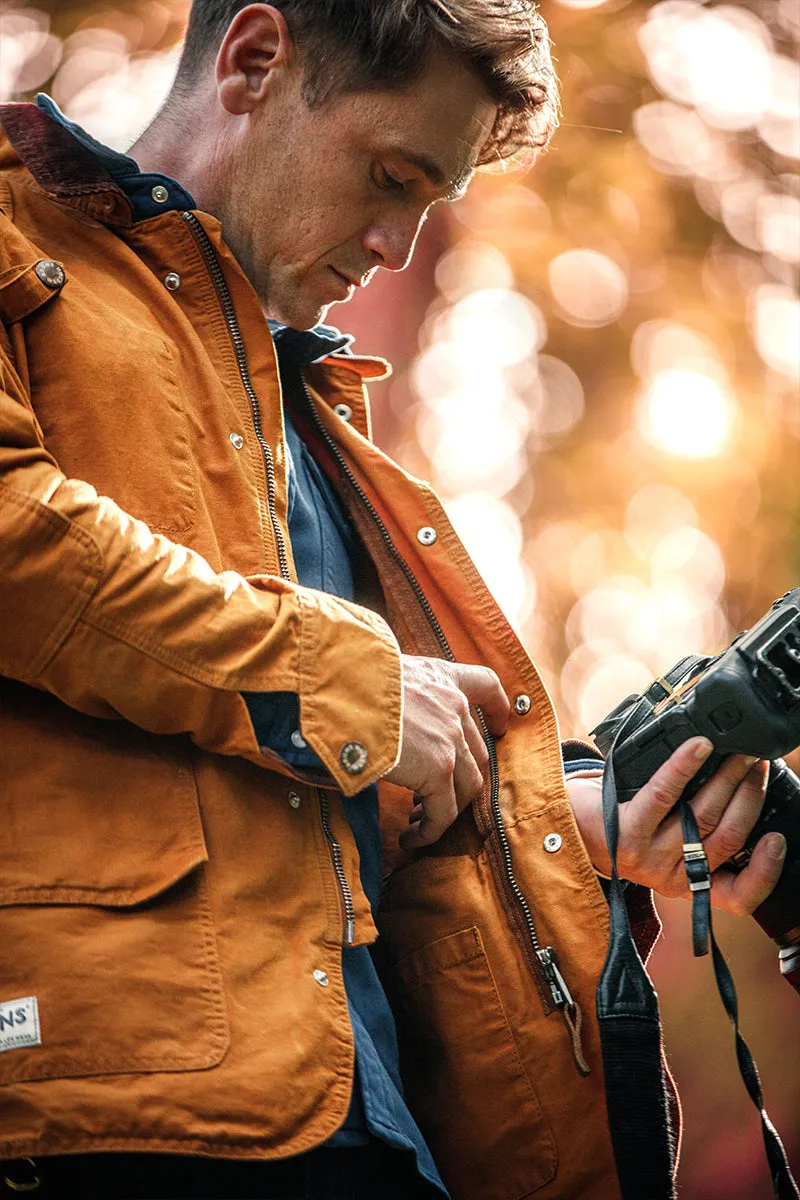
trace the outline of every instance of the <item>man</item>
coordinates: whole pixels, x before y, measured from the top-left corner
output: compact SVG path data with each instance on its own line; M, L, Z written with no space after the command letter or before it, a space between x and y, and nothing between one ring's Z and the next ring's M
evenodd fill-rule
M544 145L558 107L544 28L532 5L440 0L289 0L273 5L195 0L179 75L165 108L127 157L113 154L67 123L51 102L3 108L0 158L2 366L0 409L0 715L3 756L0 1115L6 1189L33 1187L44 1196L402 1196L611 1198L619 1195L605 1109L593 995L605 950L608 910L595 870L607 871L596 766L578 749L567 800L555 716L534 668L460 546L435 496L370 445L364 380L383 373L380 361L355 357L335 330L313 330L331 303L345 300L379 268L402 270L430 205L457 198L478 166ZM619 871L630 881L671 893L683 891L680 829L669 809L710 748L696 739L682 747L624 812ZM711 866L718 869L754 825L763 795L763 766L732 759L694 800ZM739 877L715 870L715 899L733 911L750 912L773 887L781 866L766 838ZM381 905L382 986L370 953L380 888L377 780L386 830L400 826L405 862L389 879ZM628 889L644 953L655 935L645 892Z

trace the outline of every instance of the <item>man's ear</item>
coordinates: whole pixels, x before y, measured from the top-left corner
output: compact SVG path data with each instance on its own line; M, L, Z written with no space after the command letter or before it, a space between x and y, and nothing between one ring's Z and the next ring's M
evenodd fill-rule
M282 13L273 6L265 4L252 4L239 11L229 27L219 50L215 67L218 98L223 108L232 115L243 115L253 111L266 97L296 58L295 44Z

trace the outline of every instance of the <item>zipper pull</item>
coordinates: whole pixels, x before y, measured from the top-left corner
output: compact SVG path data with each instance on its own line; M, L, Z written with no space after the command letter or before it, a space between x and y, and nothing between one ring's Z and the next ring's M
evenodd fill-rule
M346 921L345 945L352 945L355 937L355 920L349 917Z
M550 988L554 1004L560 1008L564 1006L573 1006L574 1002L567 985L558 967L555 952L552 947L546 947L537 951L537 956L541 962L546 979Z
M558 967L555 952L551 946L537 951L537 956L540 961L555 1004L561 1011L570 1036L574 1061L580 1074L586 1076L591 1072L583 1052L581 1040L582 1013L580 1007L574 1000Z

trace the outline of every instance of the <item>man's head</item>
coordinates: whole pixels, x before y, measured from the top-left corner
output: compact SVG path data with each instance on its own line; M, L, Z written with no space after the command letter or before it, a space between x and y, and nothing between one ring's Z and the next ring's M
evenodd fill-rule
M532 156L546 145L557 120L558 100L545 27L530 0L275 0L274 5L244 4L239 0L194 0L178 75L165 112L193 113L199 123L206 167L194 181L201 202L221 218L226 237L271 315L297 327L309 327L321 318L329 304L345 299L380 266L399 271L408 263L418 231L432 203L458 196L477 167Z

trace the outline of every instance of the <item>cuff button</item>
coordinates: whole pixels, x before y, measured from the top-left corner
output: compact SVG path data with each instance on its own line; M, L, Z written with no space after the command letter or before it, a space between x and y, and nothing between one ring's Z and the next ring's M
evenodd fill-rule
M345 744L340 751L340 762L346 772L353 775L361 773L366 767L368 760L368 752L365 746L357 741L352 741Z
M40 281L53 290L60 289L64 284L66 280L66 275L64 269L57 261L44 259L36 263L35 268L35 272Z

